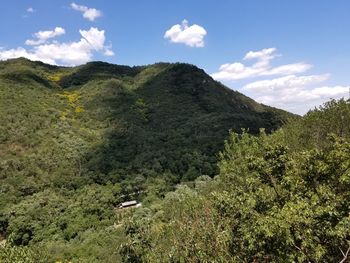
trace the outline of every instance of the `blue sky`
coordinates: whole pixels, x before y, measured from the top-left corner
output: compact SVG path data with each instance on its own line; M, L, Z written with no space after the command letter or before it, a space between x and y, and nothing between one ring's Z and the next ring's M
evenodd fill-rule
M350 1L344 0L269 0L265 1L255 0L236 1L232 0L212 1L187 0L169 1L160 0L96 1L46 1L41 0L25 1L18 0L2 2L2 14L0 18L0 60L21 56L54 64L67 65L81 64L91 60L102 60L117 64L136 65L150 64L161 61L172 62L188 62L204 69L215 78L233 89L238 90L263 103L302 114L311 108L331 98L347 97L350 84L349 64L350 52Z

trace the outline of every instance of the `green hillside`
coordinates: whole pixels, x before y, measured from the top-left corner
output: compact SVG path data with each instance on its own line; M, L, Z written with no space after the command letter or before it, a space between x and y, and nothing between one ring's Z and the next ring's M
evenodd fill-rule
M167 64L163 63L142 67L118 66L100 62L94 62L75 68L60 68L20 59L0 63L0 77L1 97L1 155L2 159L27 160L30 155L37 160L30 160L36 170L32 175L37 177L48 172L61 178L63 173L70 176L72 172L99 183L117 182L133 175L149 176L170 173L175 175L174 181L193 179L201 174L212 175L216 174L216 155L221 149L230 129L237 131L244 127L255 135L262 126L268 131L278 128L287 117L287 113L257 103L242 94L231 90L216 82L203 71L194 66L185 64Z
M0 239L5 238L14 245L24 245L45 244L57 258L62 254L84 258L90 256L97 260L105 254L104 250L84 251L98 239L102 248L106 244L120 244L123 234L111 227L115 221L114 206L132 197L149 202L153 199L161 198L178 183L192 181L202 175L215 176L218 172L218 153L222 150L230 129L238 133L243 128L256 135L261 127L270 132L280 127L292 114L260 104L238 92L229 89L214 80L202 70L192 65L161 63L145 66L133 67L114 65L101 62L93 62L74 68L59 67L22 59L0 61ZM111 263L115 258L111 254Z

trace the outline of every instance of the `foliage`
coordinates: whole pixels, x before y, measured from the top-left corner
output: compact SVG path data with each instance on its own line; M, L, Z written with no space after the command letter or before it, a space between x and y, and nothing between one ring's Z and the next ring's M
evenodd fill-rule
M245 131L241 134L231 133L220 156L220 174L212 180L198 180L192 188L185 186L179 187L175 192L167 194L160 204L146 208L147 213L136 216L124 226L128 240L120 249L125 261L133 262L153 262L160 257L166 262L345 262L349 261L350 240L350 142L347 136L349 128L345 128L339 135L331 134L327 124L338 120L330 120L328 112L349 107L349 102L342 101L332 102L308 114L301 120L295 120L276 133L267 136L263 130L258 137L250 135ZM292 133L296 137L309 133L316 118L318 124L326 124L318 126L321 139L313 146L299 146L283 138ZM306 124L303 129L299 126L301 122ZM350 118L349 111L343 118Z
M276 142L272 144L263 134L260 138L253 138L248 135L244 135L234 146L228 142L221 165L223 181L226 185L230 184L230 188L216 195L219 211L230 216L232 220L233 230L232 253L237 261L245 261L290 262L295 261L300 262L324 260L328 262L340 261L341 255L338 251L347 249L349 245L350 230L349 211L350 207L349 198L350 144L333 136L331 145L327 149L319 150L302 151L297 154L291 154L288 148Z
M302 118L293 121L284 126L283 131L283 139L291 149L311 149L316 148L321 149L329 145L330 142L327 137L327 134L332 133L340 137L350 140L350 102L342 99L338 101L332 100L327 102L323 105L309 112Z
M46 263L48 262L48 258L46 253L37 249L32 249L27 247L19 246L15 246L13 247L8 245L2 246L0 244L0 262L5 263L12 263L16 262L27 263Z
M243 127L256 134L261 126L269 132L279 128L291 114L259 104L239 93L231 90L216 82L203 71L192 65L160 63L139 67L119 66L101 62L92 62L78 67L68 68L48 65L23 59L0 61L0 238L5 238L11 247L6 251L26 255L39 246L48 252L49 261L117 262L121 260L116 248L125 241L125 232L113 227L117 219L114 209L121 202L133 199L142 200L145 206L156 206L177 183L192 181L202 175L214 176L218 173L217 154L222 149L229 130L239 131ZM215 247L209 248L206 238L213 238L211 244L215 244L215 240L222 240L224 249L228 243L226 233L215 234L215 225L220 223L215 212L204 199L200 198L193 205L201 210L191 212L191 206L187 207L188 220L194 222L207 215L193 232L193 240L199 238L202 231L207 228L207 237L200 242L204 254L194 254L199 259L213 258ZM174 231L179 225L175 224L167 228L177 242L183 242L188 236L186 228L181 228L182 237L177 240ZM184 257L195 251L193 247L184 254L179 249L176 253Z

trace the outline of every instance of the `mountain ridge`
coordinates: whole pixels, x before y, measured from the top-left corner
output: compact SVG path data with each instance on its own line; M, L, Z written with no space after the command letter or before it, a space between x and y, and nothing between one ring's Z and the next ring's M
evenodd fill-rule
M243 128L257 135L260 128L264 128L269 132L278 128L289 118L295 115L256 102L250 98L221 84L196 66L184 63L157 63L145 66L134 66L116 65L103 62L92 62L76 67L66 67L54 66L19 58L0 63L0 78L5 86L6 81L13 85L22 85L21 91L40 100L31 100L11 94L9 90L7 96L12 96L12 105L23 101L26 105L35 105L37 115L33 116L33 111L28 112L24 107L16 107L13 111L19 111L20 115L31 114L34 119L38 118L43 123L50 122L55 128L46 127L45 131L50 135L58 133L58 125L69 127L63 133L70 134L75 129L79 130L73 135L82 138L88 149L98 141L102 144L90 153L79 157L82 161L86 173L94 173L93 180L98 182L115 181L125 177L124 173L147 174L156 167L158 172L171 172L191 180L203 173L213 176L216 172L216 155L222 147L225 138L230 130L238 132ZM87 135L79 135L83 128L94 134L99 133L99 137L87 139ZM198 164L192 167L192 156L197 156L200 160ZM22 128L33 125L25 121ZM51 139L44 136L44 140L52 143ZM49 104L53 107L46 105L45 109L39 104ZM201 165L211 167L203 170ZM95 156L102 156L97 161ZM47 111L52 113L48 118ZM184 159L187 153L191 156ZM142 151L147 148L150 152Z
M90 81L86 79L96 76L90 75L91 71L97 71L97 73L111 73L109 74L101 75L97 74L96 78L100 77L102 79L104 77L108 78L115 77L121 77L130 76L135 77L146 69L157 67L163 68L170 67L183 67L194 68L200 71L223 88L228 90L228 92L235 92L236 94L240 94L253 101L254 100L241 93L226 86L220 82L215 80L207 73L203 70L192 64L183 62L177 62L173 63L167 62L157 62L152 64L142 65L134 65L134 66L114 64L102 61L93 61L77 66L63 66L47 64L40 61L33 61L23 57L11 59L0 61L0 70L9 65L14 64L15 67L18 64L22 66L25 65L29 66L34 69L40 67L47 70L64 70L71 71L71 73L62 77L64 78L55 82L63 88L68 88L72 86L84 85L84 81L73 84L69 82L70 78L75 78L86 77L85 81ZM285 112L288 112L275 107L266 105L258 102L257 104ZM292 115L297 116L297 114L289 113Z

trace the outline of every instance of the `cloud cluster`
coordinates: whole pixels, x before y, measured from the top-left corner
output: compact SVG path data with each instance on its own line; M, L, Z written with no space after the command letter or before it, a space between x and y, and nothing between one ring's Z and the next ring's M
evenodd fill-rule
M32 60L36 60L51 64L60 65L66 65L70 66L82 64L92 60L94 52L100 52L107 56L112 56L114 54L110 46L105 46L105 31L92 27L88 30L79 30L81 37L80 41L70 42L62 42L54 41L48 42L48 40L64 33L65 31L63 28L57 27L52 31L41 31L35 34L36 40L27 40L25 44L34 46L30 49L27 49L20 47L13 49L0 49L0 60L4 60L12 58L25 57Z
M212 77L218 80L225 81L231 81L264 76L279 75L286 75L300 73L304 72L312 67L312 65L302 62L284 65L276 67L272 67L270 64L271 60L277 57L276 50L275 48L269 48L258 51L251 51L247 53L243 59L245 61L256 60L251 66L247 66L240 62L228 63L221 65L218 72L213 73Z
M350 88L350 86L342 86L324 86L308 89L298 88L294 91L288 91L278 94L265 94L255 99L259 102L279 108L284 109L288 111L303 115L309 110L313 108L322 104L331 99L338 99L346 97Z
M39 45L45 43L50 39L65 34L65 29L64 29L61 27L57 27L53 30L44 31L40 31L36 33L33 36L37 39L31 40L26 40L25 44L28 45Z
M298 76L293 75L267 80L258 81L250 83L244 86L243 90L249 91L253 93L257 101L270 105L287 109L300 113L304 113L308 109L332 98L340 98L346 96L348 93L350 86L316 86L325 81L329 78L329 74L320 75ZM300 105L296 107L299 103Z
M204 47L205 43L204 42L204 37L206 36L207 32L203 27L196 24L189 26L187 20L183 20L181 25L179 24L173 25L170 29L165 32L164 37L164 38L169 39L170 42L175 43L182 43L188 46L193 47Z
M83 17L91 21L93 21L97 18L102 16L102 12L101 11L94 8L90 8L86 6L75 4L77 3L73 3L75 2L71 3L71 8L75 10L83 13Z
M243 85L242 90L247 92L259 102L281 108L301 114L305 113L309 109L320 104L332 98L336 99L347 96L350 86L330 86L322 84L329 79L330 74L312 75L298 75L310 69L312 65L302 62L288 64L272 67L270 62L278 56L275 48L269 48L258 51L249 51L242 60L247 61L255 60L251 67L239 62L223 64L216 73L212 74L213 78L223 81L251 81L255 78L266 78L273 75L276 78L259 80Z
M322 82L329 78L329 74L325 74L321 75L316 75L302 76L290 75L278 78L267 80L263 80L250 83L244 86L244 89L256 92L277 92L280 90L287 89L291 90L297 87L304 87Z

